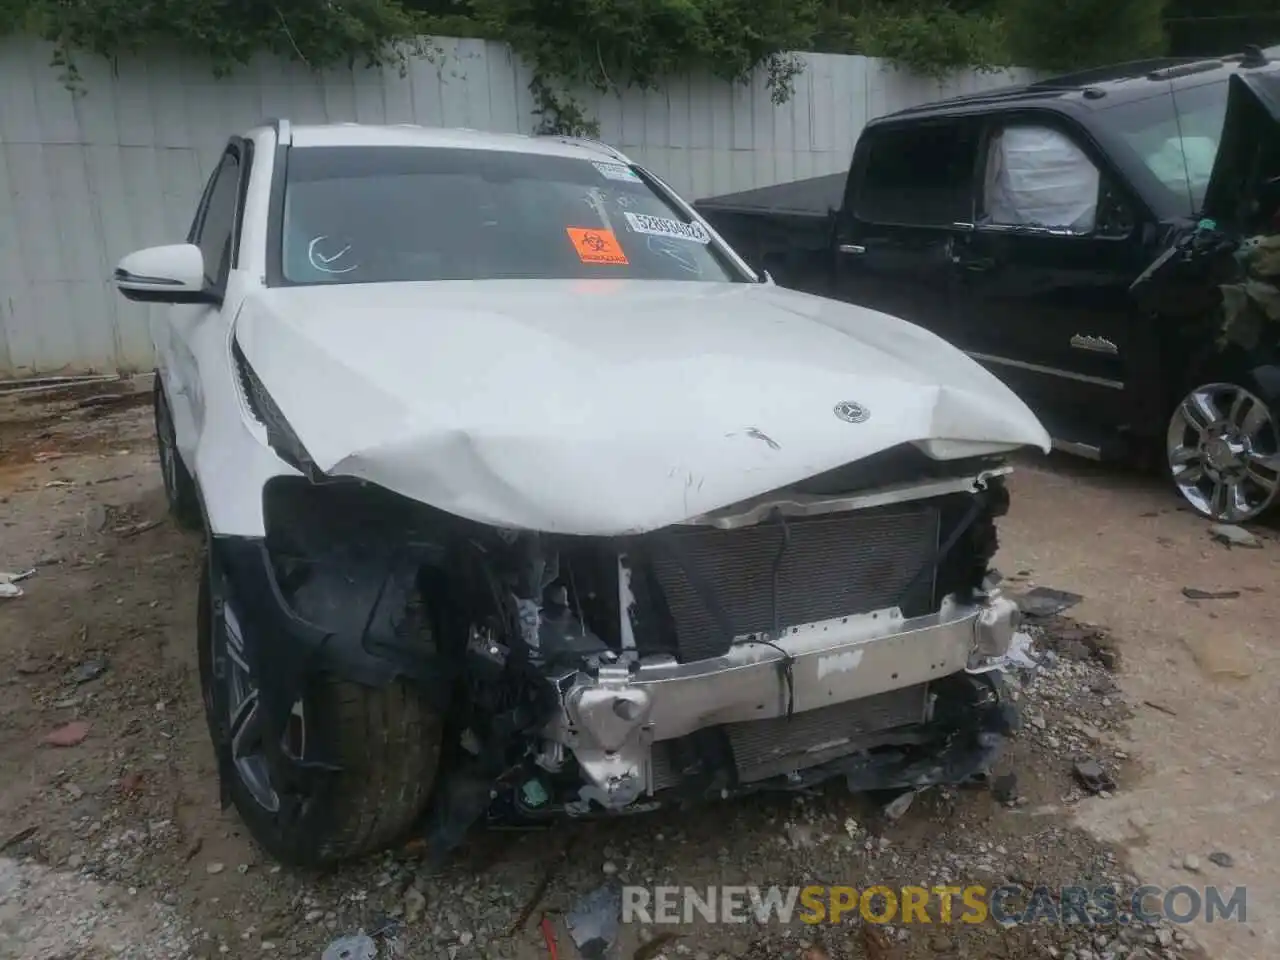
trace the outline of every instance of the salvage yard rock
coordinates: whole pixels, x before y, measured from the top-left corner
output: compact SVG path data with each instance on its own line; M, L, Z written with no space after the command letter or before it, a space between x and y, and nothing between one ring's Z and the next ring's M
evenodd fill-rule
M1086 789L1095 794L1114 792L1116 788L1115 780L1094 760L1086 760L1075 763L1073 770L1074 776Z
M85 740L90 730L90 725L87 721L77 720L68 723L46 734L42 740L43 744L54 747L69 747L78 745Z

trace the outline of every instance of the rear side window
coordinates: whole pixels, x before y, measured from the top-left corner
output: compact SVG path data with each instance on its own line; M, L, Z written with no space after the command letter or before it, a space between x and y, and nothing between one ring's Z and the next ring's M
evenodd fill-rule
M873 223L930 226L949 226L958 221L970 221L973 209L973 189L980 139L977 123L961 120L873 130L863 164L863 172L854 209L859 219Z

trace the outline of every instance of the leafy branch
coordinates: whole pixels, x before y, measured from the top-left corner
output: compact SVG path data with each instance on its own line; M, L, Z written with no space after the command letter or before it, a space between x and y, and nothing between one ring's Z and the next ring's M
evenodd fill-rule
M424 36L468 36L505 41L534 68L532 92L541 128L558 132L591 132L595 126L568 91L582 89L654 88L667 76L704 72L735 83L762 69L774 103L786 102L803 64L791 51L818 50L886 57L904 68L935 77L962 68L991 68L1014 61L1031 67L1069 65L1149 52L1162 44L1160 13L1167 0L911 0L0 0L0 34L22 32L53 42L54 61L70 84L79 83L78 56L97 55L110 60L160 47L207 59L221 76L263 51L319 68L344 65L393 65L405 69L411 58L432 55Z

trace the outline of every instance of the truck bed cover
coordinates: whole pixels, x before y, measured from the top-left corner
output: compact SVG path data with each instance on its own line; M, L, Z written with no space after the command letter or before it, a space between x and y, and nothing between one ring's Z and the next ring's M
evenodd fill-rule
M696 209L721 212L772 213L825 218L830 211L840 207L848 173L843 172L699 200L694 205Z

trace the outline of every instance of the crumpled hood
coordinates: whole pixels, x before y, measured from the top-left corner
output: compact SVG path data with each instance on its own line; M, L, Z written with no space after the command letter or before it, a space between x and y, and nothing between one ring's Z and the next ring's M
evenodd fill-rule
M1219 226L1230 229L1238 227L1247 214L1241 209L1244 199L1256 196L1262 171L1255 169L1259 150L1268 144L1280 144L1280 72L1249 72L1235 73L1229 78L1228 101L1218 150L1202 208L1202 215L1218 222Z
M506 281L336 285L269 289L252 295L237 318L236 335L242 351L317 466L327 473L361 478L451 513L488 524L584 535L618 535L660 528L785 486L902 443L934 439L1050 448L1049 436L1028 408L993 375L936 336L903 321L876 312L768 285L603 280L599 281ZM866 419L851 423L833 411L848 402L861 407Z

